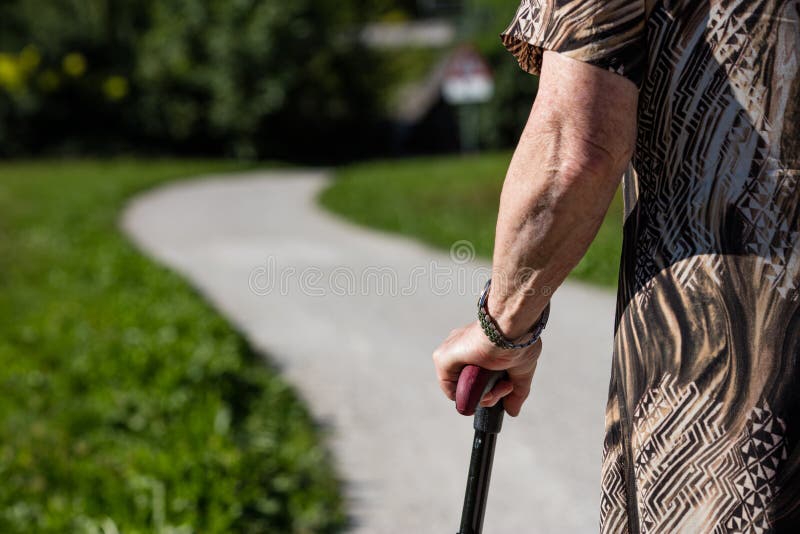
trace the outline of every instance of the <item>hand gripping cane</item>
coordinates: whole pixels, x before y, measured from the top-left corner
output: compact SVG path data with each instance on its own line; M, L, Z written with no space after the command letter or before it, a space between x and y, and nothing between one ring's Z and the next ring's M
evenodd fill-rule
M480 401L506 373L502 371L489 371L473 365L468 365L461 371L456 392L456 409L463 415L474 415L473 426L475 430L459 534L481 534L497 436L501 429L504 411L502 400L492 407L478 407Z

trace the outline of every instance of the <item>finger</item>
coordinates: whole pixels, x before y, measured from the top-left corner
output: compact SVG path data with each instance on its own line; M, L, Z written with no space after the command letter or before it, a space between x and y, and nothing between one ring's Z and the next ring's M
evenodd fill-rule
M513 386L513 390L508 394L504 400L504 408L509 415L514 417L518 416L524 403L528 397L531 389L531 385L538 361L538 356L541 351L541 340L534 346L538 346L533 355L534 357L517 367L508 369L509 378Z
M499 380L492 390L485 395L480 402L480 406L487 407L493 406L502 399L508 395L513 391L513 384L507 380Z
M441 390L449 399L455 401L457 387L459 376L459 370L454 370L443 367L438 363L436 365L437 379Z
M455 401L457 388L460 376L465 364L465 360L470 357L470 352L469 345L460 339L465 329L453 330L449 337L436 349L432 355L436 371L438 383L441 390L448 399Z
M459 376L457 372L448 371L446 368L442 367L438 361L436 367L437 380L441 390L449 399L455 401L455 397L457 386Z
M451 400L451 401L455 401L456 392L457 386L457 382L446 380L439 380L439 384L440 388L447 398Z
M459 374L460 369L458 369L453 365L446 361L445 355L448 349L449 344L446 340L443 344L434 351L432 356L434 363L438 383L445 396L454 401Z
M476 365L488 370L504 370L512 364L514 352L496 348L487 338L476 321L468 327L458 330L454 336L448 338L439 348L433 356L438 366L448 374L457 373L466 365Z
M504 400L504 406L508 414L514 417L518 416L524 403L528 397L531 389L531 384L536 365L534 362L533 368L530 372L516 377L513 380L514 387L510 394Z

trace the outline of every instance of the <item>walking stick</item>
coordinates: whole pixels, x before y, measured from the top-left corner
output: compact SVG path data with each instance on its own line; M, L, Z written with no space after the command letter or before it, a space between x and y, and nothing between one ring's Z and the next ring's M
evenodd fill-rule
M494 406L487 408L478 406L482 397L505 375L505 371L489 371L473 365L464 367L459 377L456 394L456 408L463 415L474 415L473 426L475 430L459 534L481 534L490 480L496 440L501 429L504 410L502 400Z

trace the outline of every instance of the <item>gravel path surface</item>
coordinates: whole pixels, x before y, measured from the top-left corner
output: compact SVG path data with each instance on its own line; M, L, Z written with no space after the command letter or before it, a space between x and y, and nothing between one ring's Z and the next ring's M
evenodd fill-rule
M360 228L319 210L314 199L328 178L324 172L272 171L203 178L159 188L134 198L123 215L123 228L145 252L186 277L260 349L269 354L286 378L297 387L318 419L331 429L331 446L346 484L355 533L456 533L458 526L472 438L471 418L460 417L436 387L430 353L451 328L474 319L476 297L488 272L486 263L470 260L467 243L448 255L407 239ZM485 524L485 533L594 532L598 526L603 415L610 371L614 302L612 293L568 282L554 296L550 320L531 396L518 419L507 418L499 439Z

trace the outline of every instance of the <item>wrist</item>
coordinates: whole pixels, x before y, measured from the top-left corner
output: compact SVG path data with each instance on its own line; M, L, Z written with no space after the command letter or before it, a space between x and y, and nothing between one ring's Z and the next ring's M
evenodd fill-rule
M490 291L487 301L487 309L502 333L509 339L516 339L526 334L535 323L539 320L546 305L546 301L538 305L523 295L504 295L499 292Z
M534 320L526 321L525 318L530 311L526 309L524 313L512 313L509 307L504 308L502 325L505 325L505 330L489 310L489 303L491 280L489 280L486 285L478 303L478 316L481 327L491 342L502 349L510 349L525 348L537 342L547 323L549 313L549 303L540 311ZM499 302L511 302L502 300Z

